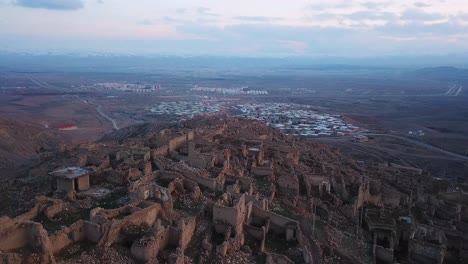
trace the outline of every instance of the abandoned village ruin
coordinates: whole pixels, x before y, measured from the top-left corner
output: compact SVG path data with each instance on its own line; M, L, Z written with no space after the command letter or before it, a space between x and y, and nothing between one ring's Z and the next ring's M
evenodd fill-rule
M12 211L11 215L0 218L0 263L14 264L19 263L248 263L288 264L295 263L467 263L468 257L468 183L433 179L427 171L391 163L367 163L354 161L343 156L336 150L314 142L285 135L258 122L238 119L205 118L192 120L174 128L148 131L144 136L128 136L118 139L113 138L45 154L42 163L30 171L30 177L21 181L13 181L1 191L11 194L21 186L25 189L23 196L32 198L17 201L28 211Z

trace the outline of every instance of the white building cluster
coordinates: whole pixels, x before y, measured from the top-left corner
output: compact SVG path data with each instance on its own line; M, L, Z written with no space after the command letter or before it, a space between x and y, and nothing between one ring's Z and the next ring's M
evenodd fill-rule
M338 115L324 114L314 111L310 105L306 105L279 103L275 103L253 104L242 104L235 107L242 112L241 117L263 121L267 123L271 126L280 130L286 134L296 136L309 136L313 137L322 136L340 136L353 132L359 128L346 122Z
M195 87L190 90L194 92L213 93L217 93L225 95L268 95L268 91L264 90L252 90L247 87L235 88L218 88L204 87L195 86Z
M149 109L150 112L154 114L167 115L175 115L179 117L188 118L192 118L196 115L203 114L213 114L220 111L223 107L223 104L219 103L206 102L182 101L176 102L165 102L157 104Z
M109 90L118 91L129 92L148 93L153 92L161 88L160 87L159 85L147 84L139 84L141 83L135 84L113 83L98 83L94 85L95 88Z

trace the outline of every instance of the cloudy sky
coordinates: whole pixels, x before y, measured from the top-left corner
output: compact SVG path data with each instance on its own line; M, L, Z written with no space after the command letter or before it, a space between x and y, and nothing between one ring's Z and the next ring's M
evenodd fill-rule
M59 52L145 54L266 56L357 56L468 54L468 0L262 0L0 0L0 50L24 52Z

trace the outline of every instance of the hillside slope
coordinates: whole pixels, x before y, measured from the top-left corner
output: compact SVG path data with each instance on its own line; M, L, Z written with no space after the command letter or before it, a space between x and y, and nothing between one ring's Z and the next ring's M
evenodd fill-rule
M8 119L0 118L0 167L4 170L12 169L17 167L34 157L42 149L40 148L47 149L58 147L60 140L54 133L39 126L20 122Z

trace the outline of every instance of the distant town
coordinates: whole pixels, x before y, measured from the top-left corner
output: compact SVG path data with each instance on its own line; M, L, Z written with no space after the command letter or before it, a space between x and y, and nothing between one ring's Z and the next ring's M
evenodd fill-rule
M108 90L126 92L130 92L147 93L156 91L162 88L159 84L139 83L128 83L130 84L124 83L97 83L92 87L103 90Z
M149 109L152 114L167 115L174 115L181 118L185 119L186 118L190 119L197 115L204 114L212 114L220 111L224 107L223 103L204 102L194 101L178 101L176 102L165 102L159 103Z
M349 133L357 131L358 127L344 121L343 120L340 115L335 115L319 113L311 108L314 108L309 105L278 103L271 103L259 104L252 103L248 104L241 104L236 107L243 113L240 116L245 118L263 121L272 127L276 128L285 134L290 134L294 136L342 136Z
M191 90L192 92L207 93L217 93L225 95L268 95L268 91L264 90L259 90L251 89L247 86L245 86L238 88L218 88L204 87L200 87L196 84Z

